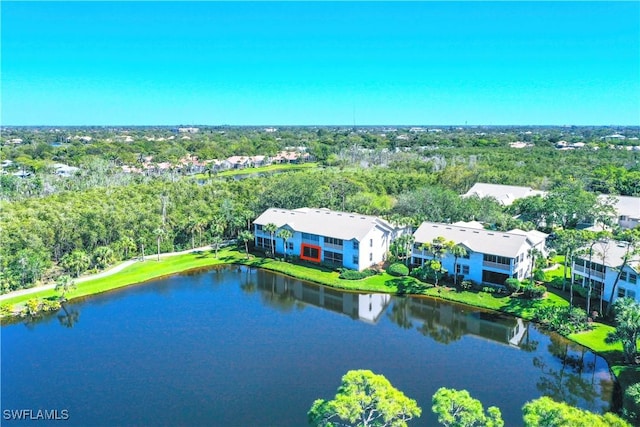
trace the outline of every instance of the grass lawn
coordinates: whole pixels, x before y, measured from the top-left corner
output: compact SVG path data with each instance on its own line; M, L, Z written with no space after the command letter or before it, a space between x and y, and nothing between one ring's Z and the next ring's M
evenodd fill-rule
M231 257L239 257L240 253L227 249L219 250L219 259L214 258L213 252L193 253L164 258L159 261L151 260L136 263L112 275L78 284L76 289L67 294L67 299L72 299L102 292L112 289L144 282L156 278L182 272L188 270L230 262ZM47 298L59 295L53 289L7 299L2 304L12 305L19 304L33 298ZM227 262L222 260L222 256L226 257Z
M213 177L223 177L256 173L280 171L291 171L309 169L318 167L318 163L314 162L308 162L310 163L292 164L276 164L265 166L240 169L235 169L223 171L211 176ZM202 173L192 176L196 179L205 179L209 178L208 174Z

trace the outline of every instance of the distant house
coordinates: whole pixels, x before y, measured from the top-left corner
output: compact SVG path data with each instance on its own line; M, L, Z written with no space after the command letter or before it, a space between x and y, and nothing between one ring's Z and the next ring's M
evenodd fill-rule
M271 236L263 227L272 222L280 229L289 229L294 236L288 240L286 253L311 262L335 264L356 270L362 270L385 260L391 241L402 232L382 218L377 217L324 209L302 208L291 210L271 208L267 210L254 221L255 243L256 247L270 251L272 246ZM285 254L283 239L275 237L275 253Z
M470 190L461 197L467 197L476 196L482 198L487 197L491 197L497 200L501 204L505 206L511 205L515 200L537 195L544 196L546 193L542 191L535 190L529 187L481 183L477 183L472 186Z
M181 133L189 133L193 134L194 133L198 133L200 129L199 128L191 127L181 127L183 128L178 128L178 132Z
M428 260L433 259L433 255L421 248L424 243L431 243L437 238L441 237L465 248L467 252L467 256L459 258L455 267L455 257L447 253L441 260L443 266L451 275L456 274L476 283L486 283L503 285L507 278L516 278L521 280L531 274L532 260L528 253L532 248L542 249L543 253L547 234L536 232L532 234L519 230L513 230L509 232L503 232L439 223L423 222L414 234L415 241L412 256L412 265L421 266Z
M52 166L55 170L55 175L62 177L70 177L75 175L80 169L76 167L66 165L66 164L57 163Z
M251 158L246 156L232 156L226 159L229 164L230 164L232 169L242 169L247 168L252 166Z
M261 167L270 164L269 159L267 156L261 155L258 155L250 157L251 164L252 162L253 167Z
M640 294L637 290L640 283L640 257L636 255L630 258L624 268L622 267L628 243L611 240L604 240L596 243L591 248L584 248L583 254L577 256L572 265L571 273L573 281L578 283L587 288L590 280L592 285L592 295L595 299L603 293L603 300L612 303L619 297L628 297L640 302ZM616 291L613 296L614 300L610 301L611 293L618 274L620 275Z

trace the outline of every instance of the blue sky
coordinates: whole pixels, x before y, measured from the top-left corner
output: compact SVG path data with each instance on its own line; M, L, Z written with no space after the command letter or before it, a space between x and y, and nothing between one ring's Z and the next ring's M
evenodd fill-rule
M579 125L640 124L640 2L414 2L402 3L192 2L1 2L2 19L1 76L2 125L154 125L192 124L269 125L305 125L354 124L397 124L538 124Z

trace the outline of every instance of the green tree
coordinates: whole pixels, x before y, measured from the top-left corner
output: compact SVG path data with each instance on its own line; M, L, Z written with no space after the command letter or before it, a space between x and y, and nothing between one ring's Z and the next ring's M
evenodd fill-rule
M597 414L571 406L565 403L557 402L545 396L526 403L523 408L523 418L525 427L582 427L586 426L593 427L631 427L628 423L619 417L611 413L607 413L603 415Z
M581 231L569 229L570 230L561 230L556 233L555 239L551 240L551 246L565 255L564 260L563 291L566 290L568 267L572 263L577 251L586 243L585 236ZM573 282L570 280L570 306L573 306Z
M292 238L294 233L290 230L286 228L283 228L278 231L278 237L280 237L283 241L284 255L286 260L287 254L287 246L288 240Z
M454 285L458 286L457 285L457 280L458 276L457 272L458 260L461 257L466 257L468 254L466 248L460 245L456 245L455 243L451 242L448 247L448 251L454 258Z
M527 252L528 257L531 258L530 282L531 286L535 285L534 284L534 272L536 268L536 262L538 258L542 256L542 252L536 248L530 248Z
M74 250L74 251L66 255L61 259L60 264L65 271L69 272L74 273L75 277L79 277L80 273L88 269L91 263L89 256L82 250Z
M445 255L449 248L453 246L453 242L448 242L444 237L438 236L432 240L432 242L423 243L420 247L430 253L433 257L429 265L435 274L435 285L437 288L439 281L440 275L446 272L442 266L441 260Z
M104 269L115 261L115 256L112 249L107 246L100 246L95 249L92 255L92 262L94 266L100 269Z
M246 257L248 260L249 258L248 245L248 242L253 240L254 236L251 232L247 230L242 230L238 235L238 241L243 243L245 247Z
M613 303L615 314L616 329L608 334L605 340L606 343L622 342L623 350L626 364L637 364L637 341L640 337L640 304L629 298L620 298Z
M353 370L346 373L342 378L341 384L334 399L330 400L319 399L314 402L308 413L308 420L311 425L321 427L337 426L380 427L386 426L400 427L407 426L407 421L421 415L421 410L415 400L409 398L392 386L390 382L382 375L376 374L369 370Z
M76 289L76 285L74 281L67 275L62 275L57 278L55 286L55 291L60 292L60 298L62 301L66 300L66 294L70 291Z
M272 256L275 256L275 234L278 229L277 225L273 223L269 223L265 225L264 224L263 230L268 233L269 233L271 238L271 242L270 246L271 246L270 252Z
M489 407L486 414L482 404L480 401L471 397L468 391L451 389L442 387L436 391L432 399L432 410L438 417L439 423L447 427L501 427L505 425L498 407Z
M160 245L161 241L166 234L166 230L162 227L160 227L155 229L153 233L155 234L157 243L157 261L160 261Z
M218 251L223 241L221 236L219 235L214 235L212 238L211 245L213 246L215 253L215 258L219 257L218 256Z

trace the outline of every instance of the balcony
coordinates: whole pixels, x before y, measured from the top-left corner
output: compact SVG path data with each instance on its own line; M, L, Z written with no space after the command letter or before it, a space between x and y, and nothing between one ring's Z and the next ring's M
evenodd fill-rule
M504 264L487 261L483 261L483 266L486 267L507 271L511 271L511 266L508 264Z
M583 266L575 265L573 269L573 273L578 273L583 276L588 278L589 276L592 278L596 278L602 280L604 280L605 276L605 273L597 271L593 269L592 268L590 273L589 274L589 269Z
M327 250L327 249L334 250L343 251L343 245L339 245L325 242L324 245L324 249Z

